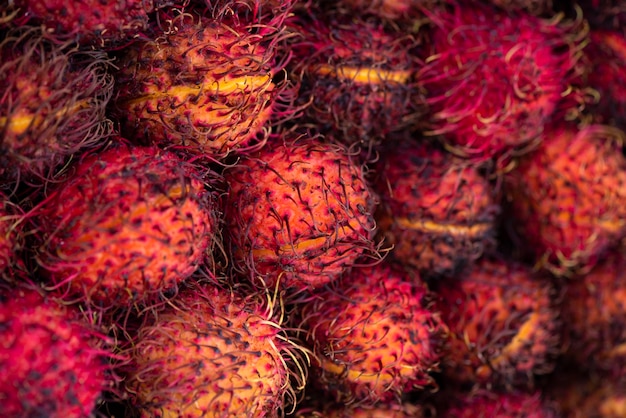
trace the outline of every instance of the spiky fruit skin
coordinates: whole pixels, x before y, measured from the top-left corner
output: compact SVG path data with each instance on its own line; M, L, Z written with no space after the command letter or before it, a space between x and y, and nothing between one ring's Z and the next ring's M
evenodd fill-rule
M438 416L445 418L491 418L495 417L502 418L557 418L558 416L554 409L545 405L539 392L527 393L520 392L514 393L501 393L486 391L480 391L480 392L459 397L457 400L452 402L452 406L442 411Z
M438 282L435 290L439 296L439 306L443 320L450 329L450 341L442 360L443 374L451 381L464 385L477 386L502 385L506 387L533 387L535 376L551 372L560 347L560 323L554 299L554 291L545 277L536 277L527 267L510 261L486 258L479 261L471 271L458 277Z
M97 146L110 129L105 117L105 108L112 94L113 80L107 72L109 62L104 53L95 51L79 51L71 43L53 44L44 38L44 34L37 28L24 27L8 31L0 44L0 135L0 176L12 181L26 181L38 184L54 176L57 168L71 155L83 149Z
M213 240L217 222L213 192L208 189L196 169L173 154L154 147L137 147L121 143L104 151L86 156L80 160L68 176L40 206L39 221L41 248L37 256L40 265L48 275L53 287L86 303L108 306L149 303L180 283L193 273L198 266L210 258L209 247Z
M19 224L19 216L16 215L15 205L10 202L9 198L0 191L0 279L7 278L10 274L11 267L14 266L18 251L22 246L22 242Z
M595 264L599 256L626 233L626 188L626 161L620 149L625 136L622 131L603 125L590 125L580 128L569 125L557 125L547 129L543 136L543 143L538 149L519 160L519 165L505 177L505 185L508 195L508 216L522 246L529 249L539 265L557 275L583 274Z
M279 97L291 86L286 82L273 82L273 76L281 69L275 58L277 36L264 37L263 32L253 33L253 26L231 23L226 19L193 18L186 14L173 20L171 32L155 39L135 44L124 52L116 78L120 87L112 112L122 125L122 132L143 144L155 144L165 148L174 147L220 159L232 150L245 148L266 139L266 125L275 110Z
M430 56L425 58L425 65L415 74L419 86L426 91L426 103L431 110L424 130L430 134L442 135L446 143L455 153L478 160L497 158L533 146L543 131L543 125L552 118L558 118L557 107L565 95L573 96L576 91L573 80L580 50L586 37L586 28L582 21L562 22L557 19L546 20L521 12L511 14L483 6L476 2L451 2L450 6L437 9L429 14L432 21Z
M416 90L411 77L416 64L414 56L410 51L416 41L405 33L389 31L378 19L357 18L354 14L346 15L316 12L300 15L290 23L298 35L292 45L294 57L291 72L301 84L300 99L310 104L305 109L306 119L315 125L320 132L327 134L348 145L360 145L367 149L381 142L386 134L407 124Z
M392 255L398 260L418 270L425 278L457 273L474 262L494 240L495 220L499 210L491 184L479 172L478 167L455 157L425 142L415 144L392 147L383 153L376 169L377 175L375 190L380 196L381 205L377 217L377 222L388 243L393 246Z
M0 395L2 415L14 417L83 417L90 416L102 392L107 386L107 354L102 345L103 339L93 332L73 308L59 304L51 299L43 297L34 290L15 288L0 294Z
M218 417L222 418L255 417L276 417L285 405L285 397L294 395L290 380L297 355L289 339L276 321L277 317L260 294L240 296L228 289L198 286L180 293L170 306L156 315L154 322L143 326L135 337L132 352L134 366L125 384L145 417Z
M568 348L567 357L580 362L581 368L606 375L624 376L626 372L626 331L624 325L626 321L626 258L621 250L613 250L583 277L566 282L562 306L565 330L565 336Z
M29 24L41 24L49 35L62 40L72 39L84 44L100 47L105 46L110 46L129 40L145 31L148 25L148 13L153 11L154 1L134 0L80 0L69 2L58 0L15 0L16 6L20 8L20 13L30 19Z
M337 403L371 406L380 401L397 401L410 389L430 387L435 382L429 373L437 370L441 346L445 338L446 329L432 305L430 292L420 278L410 279L407 274L388 265L381 263L374 266L353 269L336 282L313 295L311 299L302 305L298 317L302 318L298 328L305 330L307 342L316 355L311 372L315 384L330 394Z
M598 103L590 107L596 122L609 124L626 130L626 34L618 31L600 30L591 30L590 35L590 42L586 47L584 51L590 62L590 66L587 83L599 93Z
M251 23L261 24L271 22L273 26L277 23L276 19L282 20L290 14L296 4L296 0L204 0L205 5L209 11L209 15L217 19L230 18L241 19Z
M375 223L372 215L376 197L370 190L360 167L351 160L343 147L321 142L316 138L306 136L301 138L280 140L252 155L241 159L237 165L225 171L224 176L230 187L225 206L226 234L229 238L234 267L243 274L255 278L260 276L267 285L272 286L279 280L281 286L295 292L320 287L335 279L345 270L355 264L362 254L374 255L373 239Z

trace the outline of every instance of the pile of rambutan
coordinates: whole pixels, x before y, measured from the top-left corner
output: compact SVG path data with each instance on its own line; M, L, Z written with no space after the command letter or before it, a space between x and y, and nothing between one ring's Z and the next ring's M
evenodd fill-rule
M626 8L616 0L103 0L0 0L0 417L4 417L427 418L441 417L530 418L623 418L626 412Z

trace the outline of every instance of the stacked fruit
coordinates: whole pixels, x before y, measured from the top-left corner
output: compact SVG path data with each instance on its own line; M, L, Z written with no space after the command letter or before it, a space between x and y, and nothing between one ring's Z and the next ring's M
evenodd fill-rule
M76 1L18 0L0 3L0 415L19 417L278 417L626 417L626 158L624 152L626 117L626 12L619 1L580 0L580 4L545 0L282 1L278 0Z

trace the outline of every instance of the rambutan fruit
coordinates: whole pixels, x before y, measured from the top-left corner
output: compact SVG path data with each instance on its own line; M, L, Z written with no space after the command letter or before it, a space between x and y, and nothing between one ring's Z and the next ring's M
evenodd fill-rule
M279 105L280 100L291 101L290 94L295 94L289 81L278 76L285 63L277 59L277 47L283 34L266 24L261 30L252 25L231 23L226 19L219 20L182 14L171 21L172 30L155 39L136 43L124 51L119 62L120 69L117 73L118 91L112 107L112 116L121 122L122 134L142 144L156 144L165 148L173 147L199 154L208 154L211 158L220 159L232 151L262 145L267 138L269 121L274 113L289 112Z
M437 416L443 418L554 418L558 417L557 411L543 400L541 392L524 393L526 392L502 393L484 390L470 393L460 393L456 396L449 395L446 406Z
M545 130L540 148L519 159L517 167L504 177L504 186L508 195L507 216L512 231L522 248L527 248L539 266L559 275L585 274L597 261L598 257L626 234L626 160L621 150L624 140L624 132L609 126L594 124L578 127L573 125L559 124Z
M300 15L290 22L290 28L298 33L290 43L294 57L290 72L300 85L300 100L307 103L304 112L307 121L314 125L319 132L328 134L347 145L361 145L366 151L381 142L387 133L409 125L409 121L417 110L413 108L414 97L417 93L412 77L414 70L417 66L415 55L410 52L417 42L411 35L386 28L380 20L361 18L354 14L347 15L317 12Z
M86 303L104 307L147 303L173 289L195 271L198 266L210 260L213 241L218 238L217 213L213 190L209 189L197 167L183 161L172 153L153 147L139 147L120 144L103 151L81 157L63 182L59 183L36 210L40 244L35 258L47 274L53 288Z
M577 363L580 368L599 373L615 375L621 377L626 375L626 259L623 248L613 250L599 261L591 271L582 277L566 282L562 306L562 317L566 319L564 323L565 338L568 349L566 356Z
M590 66L586 82L599 93L599 97L597 104L590 106L589 111L593 114L595 122L608 124L626 130L626 32L603 30L596 29L590 31L590 42L586 47L584 51L589 61Z
M0 410L5 417L73 417L80 418L90 416L103 391L109 386L110 380L108 360L113 355L108 351L106 338L93 330L79 310L60 304L48 297L44 297L34 290L26 288L14 288L0 292Z
M361 255L377 256L373 240L375 229L373 214L376 197L369 189L361 167L352 161L345 148L339 145L321 142L318 137L276 138L272 145L242 158L236 165L224 171L224 177L229 185L225 206L225 235L229 240L233 266L238 272L255 280L260 277L266 285L274 286L278 280L282 287L291 289L295 292L320 287L333 280L348 268L355 264Z
M554 290L546 277L538 277L526 266L505 260L482 258L467 274L439 281L433 290L439 295L439 307L442 319L450 329L450 340L441 362L445 378L462 386L487 387L491 386L533 388L536 375L544 375L552 371L557 356L560 352L560 321Z
M147 30L149 19L149 14L164 0L76 0L69 2L61 0L13 0L14 5L20 9L20 14L28 18L28 23L32 25L41 25L47 36L60 41L72 40L84 45L90 45L100 48L113 48L120 44L129 42ZM184 4L185 0L176 0L176 3ZM168 0L167 4L172 4L173 0Z
M425 64L416 74L417 83L425 92L425 101L430 110L424 129L427 134L440 136L452 151L465 157L481 160L492 158L500 159L514 152L518 153L536 144L547 121L564 117L567 109L560 109L566 97L573 96L583 87L574 85L578 80L578 62L589 30L581 17L568 22L559 15L549 20L533 16L521 11L511 14L491 8L478 2L462 2L448 1L446 6L425 12L432 21L430 48L424 49L430 55L424 58Z
M153 321L142 326L133 341L132 354L133 364L126 382L127 390L141 410L144 417L218 417L222 418L257 417L276 417L293 403L306 378L304 359L305 351L299 349L295 341L288 337L281 323L280 301L272 297L265 298L261 293L251 293L243 297L230 289L204 285L197 285L179 293L164 310L156 313Z
M307 342L316 356L312 363L311 377L315 385L328 393L338 403L371 406L380 401L400 401L403 395L414 389L422 389L436 386L431 373L437 370L442 347L447 331L431 301L431 295L425 283L383 262L370 267L354 268L333 283L311 295L309 299L297 306L300 324L297 328L303 330Z
M113 78L107 73L109 61L103 52L78 50L72 43L54 44L46 40L40 29L24 27L8 31L0 43L0 176L13 181L20 180L39 183L54 177L56 169L72 155L80 150L97 146L110 130L110 124L105 117L105 108L113 92Z
M381 157L376 166L375 190L380 196L381 206L376 218L379 228L389 244L393 245L392 255L404 264L417 269L425 278L457 273L482 255L484 249L493 245L495 230L495 222L499 209L493 189L488 180L482 176L477 165L469 163L439 149L430 143L414 141L410 143L406 141L401 145L389 147L381 153Z

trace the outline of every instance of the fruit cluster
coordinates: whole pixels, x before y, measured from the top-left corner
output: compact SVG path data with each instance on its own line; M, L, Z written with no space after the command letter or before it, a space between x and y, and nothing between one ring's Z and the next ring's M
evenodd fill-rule
M293 417L302 418L393 417L614 418L626 416L626 7L619 0L154 0L0 1L0 417Z

